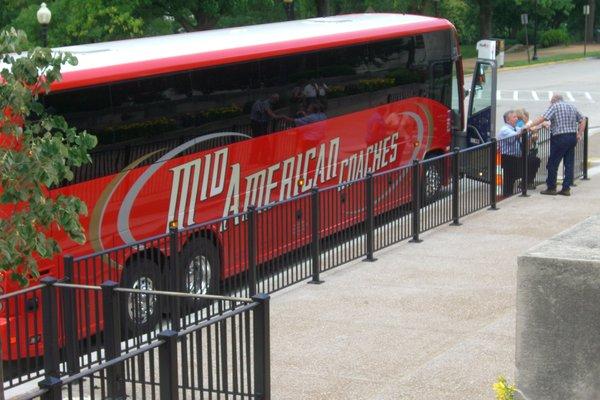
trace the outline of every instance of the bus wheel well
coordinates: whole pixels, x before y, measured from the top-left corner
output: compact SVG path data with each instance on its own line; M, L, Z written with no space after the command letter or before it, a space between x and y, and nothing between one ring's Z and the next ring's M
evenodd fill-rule
M435 157L440 156L446 154L440 149L434 149L436 150L431 150L426 153L424 157L424 159L432 158Z
M140 259L142 258L151 260L161 267L161 269L165 267L167 258L163 252L157 248L153 247L153 248L146 249L142 251L137 252L128 257L127 261L125 263L125 268L127 268L134 263L135 263L136 259Z
M221 244L217 234L213 230L209 229L205 229L197 231L191 234L186 238L186 242L182 245L184 245L192 240L200 238L204 239L208 239L215 247L221 251Z

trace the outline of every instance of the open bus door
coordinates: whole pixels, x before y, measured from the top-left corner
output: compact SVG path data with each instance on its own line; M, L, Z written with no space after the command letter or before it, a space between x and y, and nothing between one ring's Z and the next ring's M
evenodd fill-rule
M466 132L466 148L471 148L485 143L495 136L496 124L496 115L497 67L495 49L496 41L488 40L483 40L477 43L478 55L471 85L467 117ZM462 172L468 177L481 181L489 181L489 157L481 157L480 151L471 151L464 154L462 158Z
M467 147L475 146L489 141L495 134L496 100L497 78L497 68L495 60L479 59L478 58L473 76L469 101L467 121Z

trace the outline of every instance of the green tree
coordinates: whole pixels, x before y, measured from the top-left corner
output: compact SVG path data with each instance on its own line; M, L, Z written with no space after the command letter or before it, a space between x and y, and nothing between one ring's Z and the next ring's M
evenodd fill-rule
M171 18L187 32L205 30L214 28L217 24L222 15L233 15L246 7L249 0L204 0L200 1L194 0L140 0L140 6L145 8L155 16L166 16Z
M50 46L60 46L130 38L144 36L148 33L145 28L150 26L150 19L145 20L143 15L138 15L137 1L120 2L113 0L87 0L83 2L79 0L56 0L49 4L53 16L48 32L48 42ZM27 7L23 7L13 20L9 21L11 25L24 30L33 44L41 44L41 32L36 16L39 4L31 4ZM162 34L172 31L165 20ZM20 0L6 0L10 4Z
M76 59L68 53L52 54L49 49L35 48L25 54L16 54L17 50L29 47L24 32L12 29L0 33L0 81L0 174L0 269L22 285L26 285L30 279L38 276L37 259L50 259L60 250L59 245L50 235L51 229L64 230L74 242L83 243L86 237L78 218L87 212L85 203L75 197L59 195L49 197L49 188L73 178L72 168L90 161L88 153L97 143L96 138L85 132L79 132L69 126L61 116L47 114L38 99L40 93L49 91L52 83L60 79L61 66L67 63L75 65Z

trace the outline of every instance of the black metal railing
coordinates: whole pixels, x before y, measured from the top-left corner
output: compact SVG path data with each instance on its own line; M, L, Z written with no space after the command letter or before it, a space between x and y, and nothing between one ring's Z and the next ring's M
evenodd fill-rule
M37 370L36 378L43 378L38 382L40 389L19 397L23 399L41 398L45 400L80 397L101 398L161 398L218 397L225 395L236 398L269 399L270 393L269 296L260 294L251 298L238 298L124 288L111 281L104 282L101 286L69 284L48 276L36 290L41 290L44 307L42 311L43 323L39 333L43 338L43 350L42 369ZM163 330L150 340L136 340L147 334L142 332L136 337L124 337L121 315L121 302L135 300L132 296L142 297L147 306L158 299L177 308L177 300L210 300L221 309L220 313L206 320L183 327L174 321L163 324ZM101 331L95 338L103 344L94 352L79 354L76 346L68 347L78 341L64 337L67 324L59 302L68 293L72 295L74 291L99 293L101 306L97 320L101 325Z
M507 162L508 141L493 141L464 150L458 150L384 172L367 173L364 178L325 188L314 188L288 200L257 208L250 206L246 212L180 229L174 227L166 234L75 259L64 257L64 276L53 287L63 287L55 300L58 308L60 373L72 374L107 360L103 293L108 290L118 293L121 351L130 351L153 343L164 329L178 330L197 325L235 309L237 304L212 299L208 296L193 298L161 295L162 291L249 298L259 293L271 293L301 281L321 282L321 273L356 259L374 260L376 251L406 239L419 242L421 233L446 223L459 225L461 218L483 208L495 209L498 201L515 194L527 195L527 183L543 183L549 148L549 131L543 128L538 134L536 158L540 159L537 171L530 164L532 142L526 134L511 139L513 145L524 149ZM0 296L1 313L6 317L6 328L2 331L3 355L18 371L3 383L9 387L40 377L46 340L43 329L42 287L38 286L16 293ZM577 145L576 177L587 177L587 128L584 137ZM118 282L112 289L92 290L88 288L106 281ZM139 290L123 292L124 288Z

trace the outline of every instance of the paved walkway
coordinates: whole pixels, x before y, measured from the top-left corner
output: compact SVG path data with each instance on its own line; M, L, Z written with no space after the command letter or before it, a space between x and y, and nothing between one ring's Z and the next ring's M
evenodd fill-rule
M516 257L531 247L592 215L600 212L600 175L573 188L571 197L547 197L535 192L529 198L515 197L499 203L499 211L484 210L463 219L460 227L445 226L422 235L424 242L419 244L403 242L377 253L375 263L353 262L322 275L326 282L321 285L298 284L273 295L271 314L272 334L272 399L345 399L426 399L493 399L492 384L500 374L514 382L515 329ZM591 138L591 156L600 156L600 134Z

